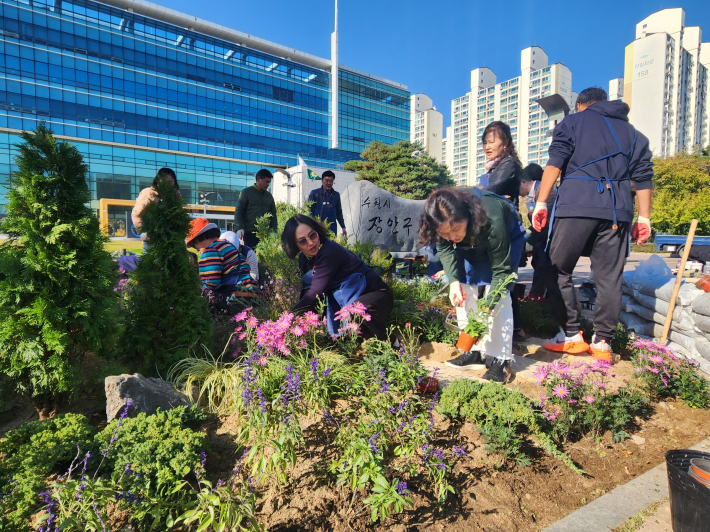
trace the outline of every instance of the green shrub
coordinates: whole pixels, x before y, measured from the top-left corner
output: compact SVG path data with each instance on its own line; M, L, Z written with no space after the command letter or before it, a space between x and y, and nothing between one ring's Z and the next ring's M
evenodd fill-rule
M467 379L458 379L453 382L443 390L437 409L443 416L455 419L462 417L461 408L474 399L481 390L483 383Z
M30 396L41 419L49 418L67 396L76 391L82 379L80 360L87 352L99 354L112 345L116 297L113 289L116 279L115 267L109 254L104 250L105 238L100 231L99 222L89 203L91 198L87 182L88 168L76 147L67 142L56 140L44 123L40 123L34 133L22 132L23 143L17 145L19 153L15 160L19 170L11 176L8 196L7 217L2 220L0 231L9 237L0 247L0 373L9 377L16 391Z
M486 450L502 454L504 458L514 460L520 465L527 465L531 463L523 446L523 435L528 434L549 454L565 463L572 470L579 473L584 472L575 465L567 455L558 449L549 432L550 428L540 413L534 408L529 399L519 392L508 389L496 383L486 383L477 385L459 384L445 388L440 401L444 406L444 414L453 417L462 417L478 425L478 429L486 443Z
M94 450L93 438L95 431L88 423L84 416L76 414L63 414L49 420L28 422L9 432L0 443L0 454L5 456L0 462L0 530L28 530L27 519L41 507L39 495L47 486L46 478L53 473L63 473L77 454L77 444L81 449L82 453Z
M126 418L114 436L114 432L119 422L116 418L104 430L95 436L95 448L106 449L111 445L111 449L104 463L107 470L99 472L122 472L128 464L134 472L142 474L134 482L147 489L152 480L167 484L176 482L184 477L184 470L187 466L192 471L200 461L200 453L207 450L209 443L205 434L192 430L207 419L207 414L198 408L179 407L168 411L158 410L155 414L148 416L144 413L140 413L134 418ZM117 439L111 443L113 438Z
M136 283L131 291L128 306L130 318L127 325L123 342L125 349L141 361L141 373L153 376L165 374L174 363L187 357L190 348L201 343L209 344L212 328L206 302L201 296L199 276L194 266L190 263L185 241L192 220L183 208L184 202L171 184L161 179L156 188L161 203L150 203L145 209L142 216L142 228L149 236L149 245L131 278Z

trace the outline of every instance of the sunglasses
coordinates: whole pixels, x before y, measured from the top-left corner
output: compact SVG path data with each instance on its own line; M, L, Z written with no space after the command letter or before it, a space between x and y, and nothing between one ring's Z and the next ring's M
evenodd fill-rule
M299 247L304 247L310 242L317 242L319 237L316 231L312 231L308 234L307 238L302 238L297 240L296 242Z

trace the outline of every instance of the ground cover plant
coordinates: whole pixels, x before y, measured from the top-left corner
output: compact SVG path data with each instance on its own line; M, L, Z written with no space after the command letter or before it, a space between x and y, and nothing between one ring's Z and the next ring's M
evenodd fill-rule
M82 381L80 363L86 353L102 354L113 338L113 322L116 300L113 290L115 271L111 258L104 249L105 237L101 234L97 217L89 206L90 194L86 177L88 169L76 147L67 142L57 140L43 122L34 133L22 132L23 143L17 145L19 153L15 160L19 170L12 174L9 184L7 214L0 226L0 231L10 237L0 245L0 372L9 378L16 392L30 397L41 419L51 417L68 397L76 392Z

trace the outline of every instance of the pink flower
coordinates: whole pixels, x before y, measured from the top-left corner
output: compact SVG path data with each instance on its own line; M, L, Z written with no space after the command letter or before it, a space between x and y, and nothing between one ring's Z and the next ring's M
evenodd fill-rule
M238 340L244 340L246 336L246 332L242 332L238 337Z
M654 356L649 359L650 361L651 362L655 364L660 364L664 363L664 359L660 356L656 355L657 356Z
M239 322L245 320L248 314L246 310L239 313L232 318L231 321L235 322Z
M568 388L563 384L558 384L558 385L554 387L552 392L553 396L555 396L560 398L564 398L568 396L570 392Z
M656 368L646 365L645 368L646 369L656 374L660 373L659 372L658 368Z
M535 383L539 385L541 385L546 379L548 375L548 371L547 366L542 366L532 373L535 378Z
M556 360L549 367L550 371L558 375L563 376L569 374L570 368L566 364Z
M258 361L257 361L259 365L264 366L268 365L267 364L267 357L262 355L262 356L259 357Z
M602 390L606 389L606 387L604 383L603 382L599 382L595 381L594 383L593 381L593 385Z
M246 324L247 326L251 328L256 327L258 324L258 320L256 317L252 316L251 316L247 319Z
M587 395L582 398L586 401L586 402L591 404L592 403L595 401L595 397L592 395Z
M405 327L409 327L411 326L411 322L407 322L405 325Z
M297 325L291 329L291 333L296 336L298 337L303 336L304 332L304 330L301 326Z

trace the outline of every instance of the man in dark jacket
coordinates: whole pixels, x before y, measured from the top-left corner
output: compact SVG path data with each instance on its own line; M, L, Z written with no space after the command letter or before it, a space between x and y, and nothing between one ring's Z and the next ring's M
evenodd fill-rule
M598 88L590 88L581 92L577 100L577 113L568 116L555 128L549 150L549 157L533 214L533 225L539 232L548 222L547 199L557 179L561 177L556 205L550 216L550 260L557 270L560 294L551 301L562 331L544 346L550 350L575 354L591 353L595 358L611 361L609 345L616 329L621 308L621 287L623 268L627 256L629 234L641 244L651 235L650 218L653 170L649 141L628 122L629 106L619 100L608 102L606 92ZM590 256L597 286L597 295L594 317L594 336L591 346L585 343L579 331L580 318L572 276L579 256ZM632 196L632 180L639 202L639 218L630 230L634 215L634 200Z
M327 170L322 175L322 187L312 190L309 195L308 201L312 202L310 209L313 217L318 217L327 224L332 232L337 235L337 229L336 220L342 229L343 234L347 239L347 233L343 217L340 195L333 187L335 176L334 172Z
M255 184L242 190L235 210L234 223L234 230L246 246L255 249L259 241L255 232L256 220L265 214L271 214L270 222L270 228L273 232L277 231L278 224L276 208L274 199L268 189L272 179L272 173L266 169L262 169L257 172Z

